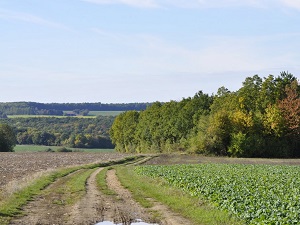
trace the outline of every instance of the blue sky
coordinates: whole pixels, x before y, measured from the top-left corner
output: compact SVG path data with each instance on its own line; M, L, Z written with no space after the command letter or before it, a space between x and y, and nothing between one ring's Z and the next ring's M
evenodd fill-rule
M23 101L52 102L91 102L118 103L180 100L184 97L189 97L201 90L209 94L216 93L219 87L224 86L233 91L240 88L245 78L257 74L263 77L270 74L279 75L281 71L288 71L298 77L300 70L300 0L294 0L41 0L1 0L0 5L0 102Z

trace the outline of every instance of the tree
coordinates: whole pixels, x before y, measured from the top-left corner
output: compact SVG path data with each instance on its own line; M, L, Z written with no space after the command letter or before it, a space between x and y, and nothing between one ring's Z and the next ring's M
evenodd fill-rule
M5 124L0 124L0 152L12 152L16 144L16 138L15 134L13 130L9 125Z
M116 118L110 130L110 135L112 142L116 147L116 151L117 150L121 152L132 152L136 151L135 146L136 148L135 134L136 136L136 129L138 122L139 116L139 112L135 111L128 111L122 113L117 117Z
M300 134L300 99L298 93L297 94L298 84L296 80L290 85L287 85L285 89L286 94L286 98L285 98L279 102L279 107L283 113L283 115L286 121L289 131L290 134L295 136L299 136Z

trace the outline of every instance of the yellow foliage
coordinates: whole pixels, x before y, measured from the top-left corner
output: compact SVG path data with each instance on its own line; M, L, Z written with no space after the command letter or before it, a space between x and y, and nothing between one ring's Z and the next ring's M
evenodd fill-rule
M242 111L238 110L239 111L234 111L231 116L231 119L234 125L234 127L236 127L240 130L248 129L252 127L253 127L254 123L252 114L250 113L248 113L248 114Z
M277 105L269 105L266 109L266 111L263 122L265 129L268 133L272 134L272 133L279 137L283 135L284 134L285 126L285 122L280 109L279 109Z

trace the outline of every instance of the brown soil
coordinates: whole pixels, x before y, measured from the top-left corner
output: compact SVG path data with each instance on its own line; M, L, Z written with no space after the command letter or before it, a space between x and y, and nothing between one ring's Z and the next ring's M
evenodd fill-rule
M30 177L37 173L51 169L55 169L64 167L68 166L81 165L92 163L104 162L116 160L129 156L128 154L112 153L85 153L81 152L63 153L55 153L37 152L15 153L0 152L0 193L2 188L10 182L23 179L27 177Z
M69 179L72 176L76 175L79 171L78 171L60 179L55 182L45 189L43 194L37 197L23 208L23 213L25 216L17 218L11 221L10 225L54 225L66 224L69 214L69 209L65 205L63 201L64 198L63 193L59 193L55 191L57 189L65 185L65 184Z
M239 158L217 157L210 157L198 155L172 154L162 154L149 160L143 164L152 165L159 165L182 164L188 164L211 163L215 163L238 164L258 164L279 165L300 165L300 159L278 159L256 158Z
M101 197L101 195L97 187L96 180L96 175L104 168L100 168L91 174L86 183L86 193L84 197L77 203L72 208L68 224L83 224L81 225L95 224L100 221L103 221L105 207L107 209L104 205L103 197ZM109 213L109 210L106 210L107 213Z
M164 225L191 225L190 221L177 214L173 212L166 206L158 202L148 198L148 200L152 202L153 206L149 209L144 209L141 205L134 201L131 192L124 188L119 181L116 175L116 170L109 170L107 174L107 183L110 189L114 190L117 193L119 201L115 204L115 211L116 213L114 222L117 223L130 224L130 222L134 222L137 218L147 222L152 223L156 223ZM160 215L160 222L158 218L154 218L148 213L155 211L162 215Z

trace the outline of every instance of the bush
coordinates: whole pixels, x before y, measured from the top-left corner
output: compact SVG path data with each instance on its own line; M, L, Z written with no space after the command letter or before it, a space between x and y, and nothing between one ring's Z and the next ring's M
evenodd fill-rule
M62 148L59 148L55 151L60 152L72 152L72 150L65 147L60 147Z
M49 148L44 151L46 152L54 152L54 150L50 148Z
M13 130L9 125L5 124L0 124L0 152L12 152L16 144L16 136Z

